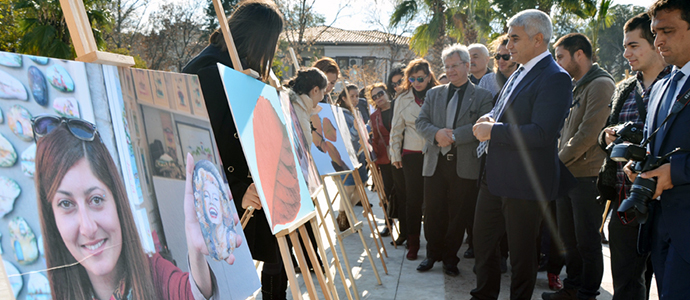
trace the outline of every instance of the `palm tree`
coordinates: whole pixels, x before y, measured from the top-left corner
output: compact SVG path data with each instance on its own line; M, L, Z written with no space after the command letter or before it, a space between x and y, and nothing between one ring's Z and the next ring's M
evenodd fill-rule
M67 59L73 59L75 55L68 30L59 0L17 0L14 5L15 9L20 10L25 14L19 21L22 36L20 41L18 50L22 53ZM108 28L110 24L110 18L107 10L102 9L103 5L102 0L84 0L84 6L89 20L99 49L105 49L106 43L103 37L102 30Z

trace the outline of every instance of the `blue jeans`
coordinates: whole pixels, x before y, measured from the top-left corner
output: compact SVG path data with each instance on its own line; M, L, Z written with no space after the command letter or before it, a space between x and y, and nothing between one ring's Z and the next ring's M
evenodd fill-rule
M603 258L601 240L599 230L602 220L603 206L597 202L596 198L598 194L596 187L596 177L579 177L577 186L564 197L557 199L557 217L560 236L563 242L566 252L566 269L567 277L563 282L565 288L578 290L578 298L585 299L598 296L603 274Z

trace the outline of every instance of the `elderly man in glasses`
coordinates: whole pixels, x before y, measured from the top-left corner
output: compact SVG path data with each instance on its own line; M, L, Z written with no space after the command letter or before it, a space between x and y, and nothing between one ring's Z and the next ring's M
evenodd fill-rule
M493 72L488 66L490 58L489 50L485 45L476 43L468 46L468 50L471 58L470 61L469 72L470 74L469 79L473 84L477 85L484 76L492 73Z
M416 269L421 272L430 270L436 261L442 261L445 274L452 276L460 275L457 266L459 260L457 254L462 243L464 230L469 223L467 219L473 216L478 190L477 183L480 162L475 151L480 142L473 136L472 127L481 115L488 113L493 107L491 94L486 90L477 87L467 79L470 62L470 56L466 47L456 43L441 52L445 70L450 83L437 86L429 90L416 123L417 132L425 139L423 172L424 180L425 221L424 228L427 241L427 257Z

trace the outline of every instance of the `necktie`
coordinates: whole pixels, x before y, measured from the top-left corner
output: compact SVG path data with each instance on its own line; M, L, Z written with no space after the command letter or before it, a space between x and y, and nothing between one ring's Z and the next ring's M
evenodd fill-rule
M459 98L458 94L458 90L456 90L453 96L449 102L447 106L446 124L445 124L447 129L448 128L453 129L454 119L455 121L455 114L457 109L458 99ZM443 155L445 155L451 150L452 146L451 144L450 146L442 147L441 151Z
M665 99L660 105L656 118L656 127L662 126L661 124L668 115L670 109L675 101L675 97L674 97L677 87L679 81L685 74L678 70L673 76L670 84L667 90ZM666 129L666 125L662 125L664 126L658 131L662 131L654 138L654 145L656 150L659 150L662 140L663 133Z
M493 115L497 121L504 110L505 102L507 101L508 97L511 93L517 78L524 69L521 65L511 76L507 85L505 89L499 98L493 111ZM485 153L488 146L489 140L480 143L477 149L477 157L481 157Z

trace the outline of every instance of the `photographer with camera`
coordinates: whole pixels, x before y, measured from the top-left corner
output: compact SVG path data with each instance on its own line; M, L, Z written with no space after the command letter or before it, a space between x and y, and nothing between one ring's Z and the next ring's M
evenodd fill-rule
M619 161L627 158L633 160L624 167L630 181L634 180L630 197L622 202L619 211L635 212L642 224L652 199L659 199L658 205L651 211L648 222L651 227L651 256L661 300L670 299L688 299L690 295L690 237L690 157L690 135L687 128L690 123L690 109L684 107L690 97L690 82L688 78L690 74L690 2L686 0L657 0L648 11L652 19L651 28L656 37L654 43L667 63L674 65L671 75L656 83L650 93L647 120L644 131L646 149L639 146L628 147L625 151L617 151L622 145L617 145L612 151L611 157Z
M643 138L643 132L649 99L649 92L654 83L671 73L672 66L667 65L654 46L654 37L650 28L651 20L646 12L629 19L624 26L624 56L628 61L631 69L638 73L619 83L611 100L612 110L605 128L600 132L599 145L608 152L615 145L624 142L639 144ZM614 289L613 300L647 300L652 276L652 271L649 253L638 254L637 247L639 223L636 218L630 218L624 213L617 213L608 224L611 258L611 268ZM597 185L602 201L611 200L611 207L615 212L623 200L629 196L632 183L626 181L626 176L623 170L624 163L614 161L607 157L600 171Z

